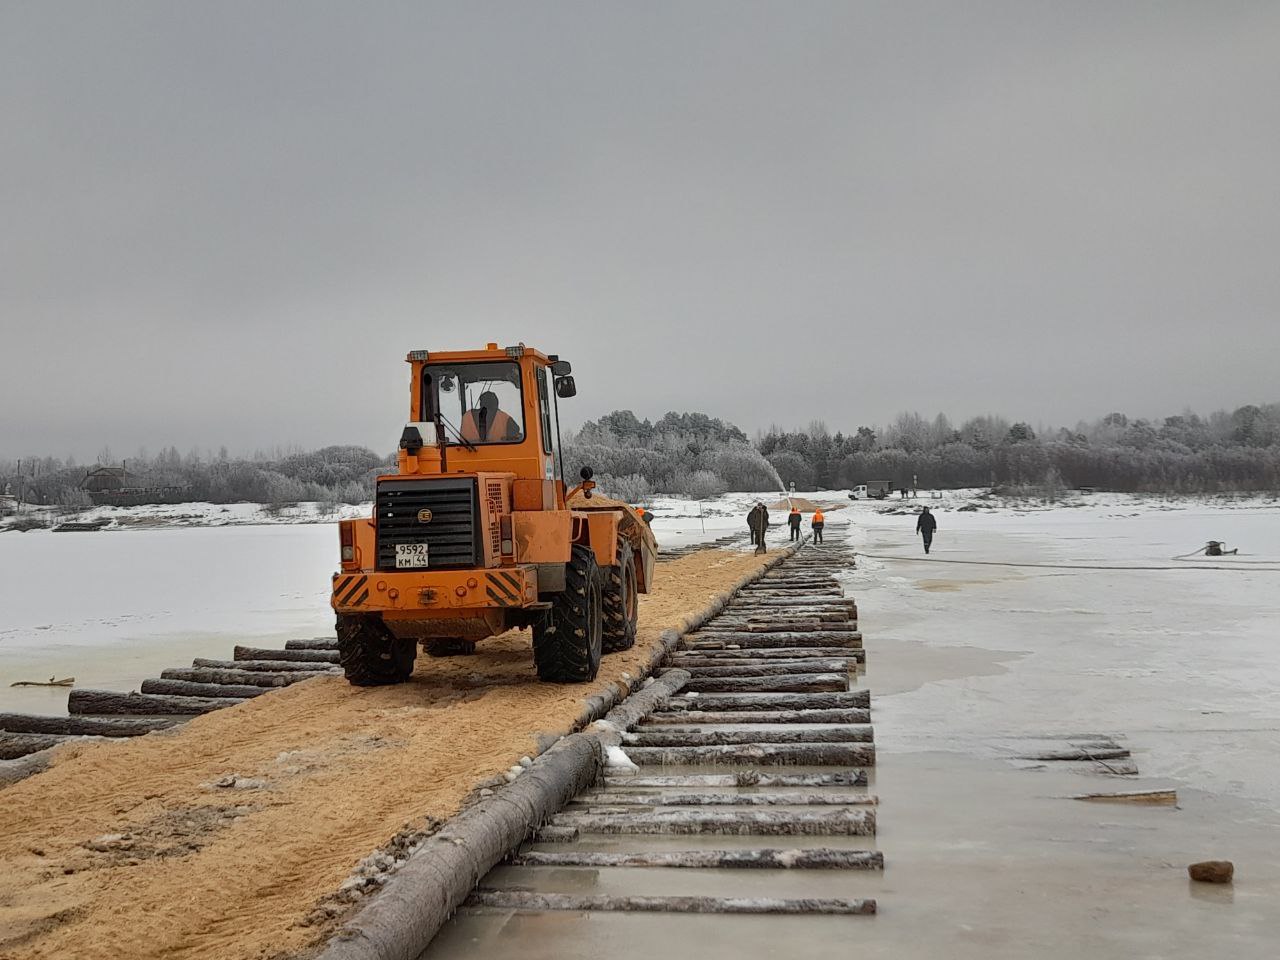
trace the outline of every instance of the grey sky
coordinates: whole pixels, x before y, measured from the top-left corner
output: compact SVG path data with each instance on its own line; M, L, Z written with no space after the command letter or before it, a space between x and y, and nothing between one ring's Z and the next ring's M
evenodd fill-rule
M390 450L406 414L406 350L524 341L575 362L578 418L627 407L647 416L698 408L753 428L821 419L846 430L911 409L1065 422L1118 409L1140 416L1280 400L1275 364L1280 353L1280 4L1211 2L667 3L80 3L2 1L0 12L0 455L201 447L358 442Z

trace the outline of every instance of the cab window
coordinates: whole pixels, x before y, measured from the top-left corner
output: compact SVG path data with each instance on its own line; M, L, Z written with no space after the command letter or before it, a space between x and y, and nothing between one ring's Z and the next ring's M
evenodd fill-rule
M434 421L437 415L444 421L445 433L450 443L462 440L475 445L518 443L525 437L520 369L518 363L503 361L469 363L427 364L423 370L423 420Z

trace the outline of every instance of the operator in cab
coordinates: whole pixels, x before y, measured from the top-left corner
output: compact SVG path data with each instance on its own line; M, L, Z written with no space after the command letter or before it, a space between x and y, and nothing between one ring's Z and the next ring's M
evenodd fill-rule
M514 419L500 409L497 396L491 391L485 391L480 396L476 407L466 412L463 416L460 431L462 438L471 443L515 442L520 440L521 436L520 428Z

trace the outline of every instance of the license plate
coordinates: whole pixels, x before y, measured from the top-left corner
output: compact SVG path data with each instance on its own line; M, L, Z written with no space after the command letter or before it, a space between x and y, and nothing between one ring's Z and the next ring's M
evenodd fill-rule
M423 543L395 544L395 564L397 568L422 568L428 566L428 543Z

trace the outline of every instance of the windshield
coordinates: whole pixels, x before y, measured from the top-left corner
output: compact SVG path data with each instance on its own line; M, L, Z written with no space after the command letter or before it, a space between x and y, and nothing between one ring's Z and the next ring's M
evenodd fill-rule
M516 443L524 439L523 411L520 369L516 362L495 361L451 364L427 364L423 374L424 420L433 421L438 413L444 420L444 432L449 442L456 443L460 439L472 444Z

